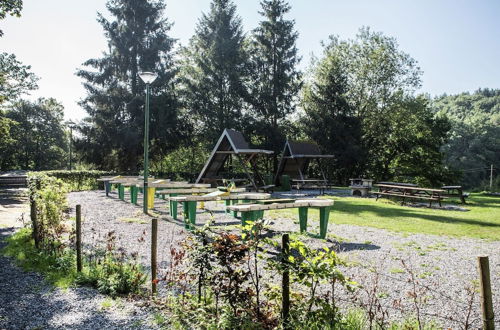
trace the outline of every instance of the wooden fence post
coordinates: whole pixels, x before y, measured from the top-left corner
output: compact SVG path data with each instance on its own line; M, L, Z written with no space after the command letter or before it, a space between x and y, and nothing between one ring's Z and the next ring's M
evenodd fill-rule
M152 220L152 225L151 246L151 268L152 290L152 295L155 295L157 292L157 229L158 219L154 218Z
M283 271L282 280L282 307L283 329L289 329L289 322L290 300L290 291L289 284L290 284L288 264L289 248L290 250L289 243L289 234L282 234L282 248L283 262L285 267Z
M488 330L494 330L494 318L492 298L491 283L490 278L489 261L488 256L479 256L478 259L478 264L480 277L481 293L481 301L483 324L483 329Z
M81 205L76 205L76 244L77 264L77 272L81 272L82 270L82 258L81 251L82 253L81 246Z
M39 229L37 215L37 204L35 199L31 197L30 204L30 215L32 226L32 234L34 241L36 249L39 249L40 246L39 241Z

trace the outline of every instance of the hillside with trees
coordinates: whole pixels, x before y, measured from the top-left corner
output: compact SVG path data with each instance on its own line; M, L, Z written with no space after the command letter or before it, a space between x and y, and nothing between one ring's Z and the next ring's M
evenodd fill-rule
M484 187L489 185L491 164L497 172L500 167L500 90L488 89L480 89L473 93L463 93L456 95L444 95L433 100L432 106L437 116L445 116L449 119L451 126L448 141L443 145L442 150L445 156L445 163L449 168L461 173L462 182L469 187ZM494 186L500 186L498 178Z

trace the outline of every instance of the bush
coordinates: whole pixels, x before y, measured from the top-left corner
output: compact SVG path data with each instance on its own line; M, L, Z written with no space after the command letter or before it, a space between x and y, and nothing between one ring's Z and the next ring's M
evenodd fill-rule
M137 260L137 255L133 254L130 258L122 249L116 249L116 236L114 232L108 232L106 239L106 250L101 250L94 246L91 249L90 253L86 256L84 264L85 266L83 272L78 274L76 279L76 283L91 286L97 288L99 292L114 296L120 294L139 293L141 287L146 281L146 276L143 271Z
M65 213L67 209L67 200L66 198L67 186L60 180L42 173L29 172L27 180L28 184L30 201L36 202L36 222L31 224L33 235L37 247L49 253L56 254L64 249L62 237L64 234L69 232L68 228L64 225Z
M95 190L99 188L99 183L97 179L103 176L110 175L115 175L115 173L111 172L92 170L71 171L63 170L55 170L53 171L31 172L28 173L28 176L33 175L45 175L59 179L65 184L68 191L76 191L91 190Z

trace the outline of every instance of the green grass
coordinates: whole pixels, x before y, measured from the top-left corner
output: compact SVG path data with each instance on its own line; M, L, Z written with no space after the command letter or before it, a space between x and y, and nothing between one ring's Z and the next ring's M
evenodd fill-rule
M327 197L334 199L335 203L330 214L330 223L341 224L348 224L372 227L407 233L419 233L465 237L482 238L492 240L500 240L500 197L477 194L471 194L466 205L455 204L470 210L468 212L402 206L398 203L382 199L375 201L375 199L347 197ZM296 208L272 211L268 214L271 218L284 217L295 220L298 216ZM311 210L309 218L318 222L319 216L317 210ZM454 204L454 200L446 200L444 204Z
M143 219L137 218L121 218L118 220L124 222L128 223L132 223L145 224L149 223L148 221Z
M23 228L7 239L7 246L1 251L3 255L14 258L17 265L27 271L33 271L43 273L47 281L60 288L67 288L73 286L76 278L75 259L74 254L66 254L57 257L44 254L37 251L34 246L34 242L31 237L31 232L28 228Z

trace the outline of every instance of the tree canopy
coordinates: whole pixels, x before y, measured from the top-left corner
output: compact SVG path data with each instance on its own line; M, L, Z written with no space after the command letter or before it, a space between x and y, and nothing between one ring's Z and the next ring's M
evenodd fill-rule
M195 34L191 39L188 46L183 51L184 57L181 74L183 86L183 99L185 106L192 115L198 132L202 134L209 144L214 143L225 128L242 129L244 100L248 97L245 82L248 75L247 54L244 48L244 36L240 17L236 13L236 7L231 0L213 0L208 13L204 13L197 24Z
M83 64L87 69L80 70L77 74L83 79L87 95L80 103L89 116L85 121L88 125L80 128L84 138L76 142L85 159L103 169L118 169L122 171L136 171L141 167L142 143L144 123L144 95L145 85L138 76L139 71L153 71L158 73L158 77L151 87L152 98L151 103L152 158L156 157L174 147L181 136L182 126L179 122L180 118L173 83L176 71L172 50L175 40L167 35L172 25L164 16L165 4L161 1L109 0L106 6L114 20L109 20L99 13L98 19L108 40L108 49L101 58L88 60Z
M9 140L4 147L1 165L2 169L17 168L22 168L28 170L35 170L56 169L65 168L68 160L66 153L67 147L67 138L66 133L62 124L64 115L63 110L63 106L54 99L51 98L47 99L41 98L34 102L26 101L23 100L15 103L6 113L4 118L0 118L0 125L4 126L4 131L8 130L10 134Z
M379 180L387 180L397 177L401 180L410 179L431 184L436 184L445 179L439 146L444 142L449 128L444 118L435 118L429 107L429 102L423 97L415 97L414 92L420 86L421 72L415 60L399 49L395 40L380 33L371 32L368 28L361 28L355 39L343 41L333 35L324 46L323 56L313 62L308 79L303 91L304 124L306 133L326 150L336 156L334 174L336 180L346 183L351 175L364 175Z
M301 74L297 69L300 59L296 45L298 33L294 28L295 22L291 20L287 20L285 16L291 9L290 5L282 0L266 0L261 2L262 10L259 12L263 19L259 23L258 27L252 31L249 42L249 55L250 75L248 87L250 96L249 101L253 122L247 123L254 127L253 133L264 137L263 147L275 151L273 173L277 168L277 157L283 146L283 142L286 138L287 129L290 125L289 116L294 113L298 95L301 85Z
M500 90L486 89L480 89L473 93L463 93L455 95L444 95L435 99L432 105L434 110L438 114L449 118L451 125L449 139L442 149L444 153L446 165L452 169L457 170L463 173L463 183L469 187L485 186L489 179L491 164L498 170L500 166Z

